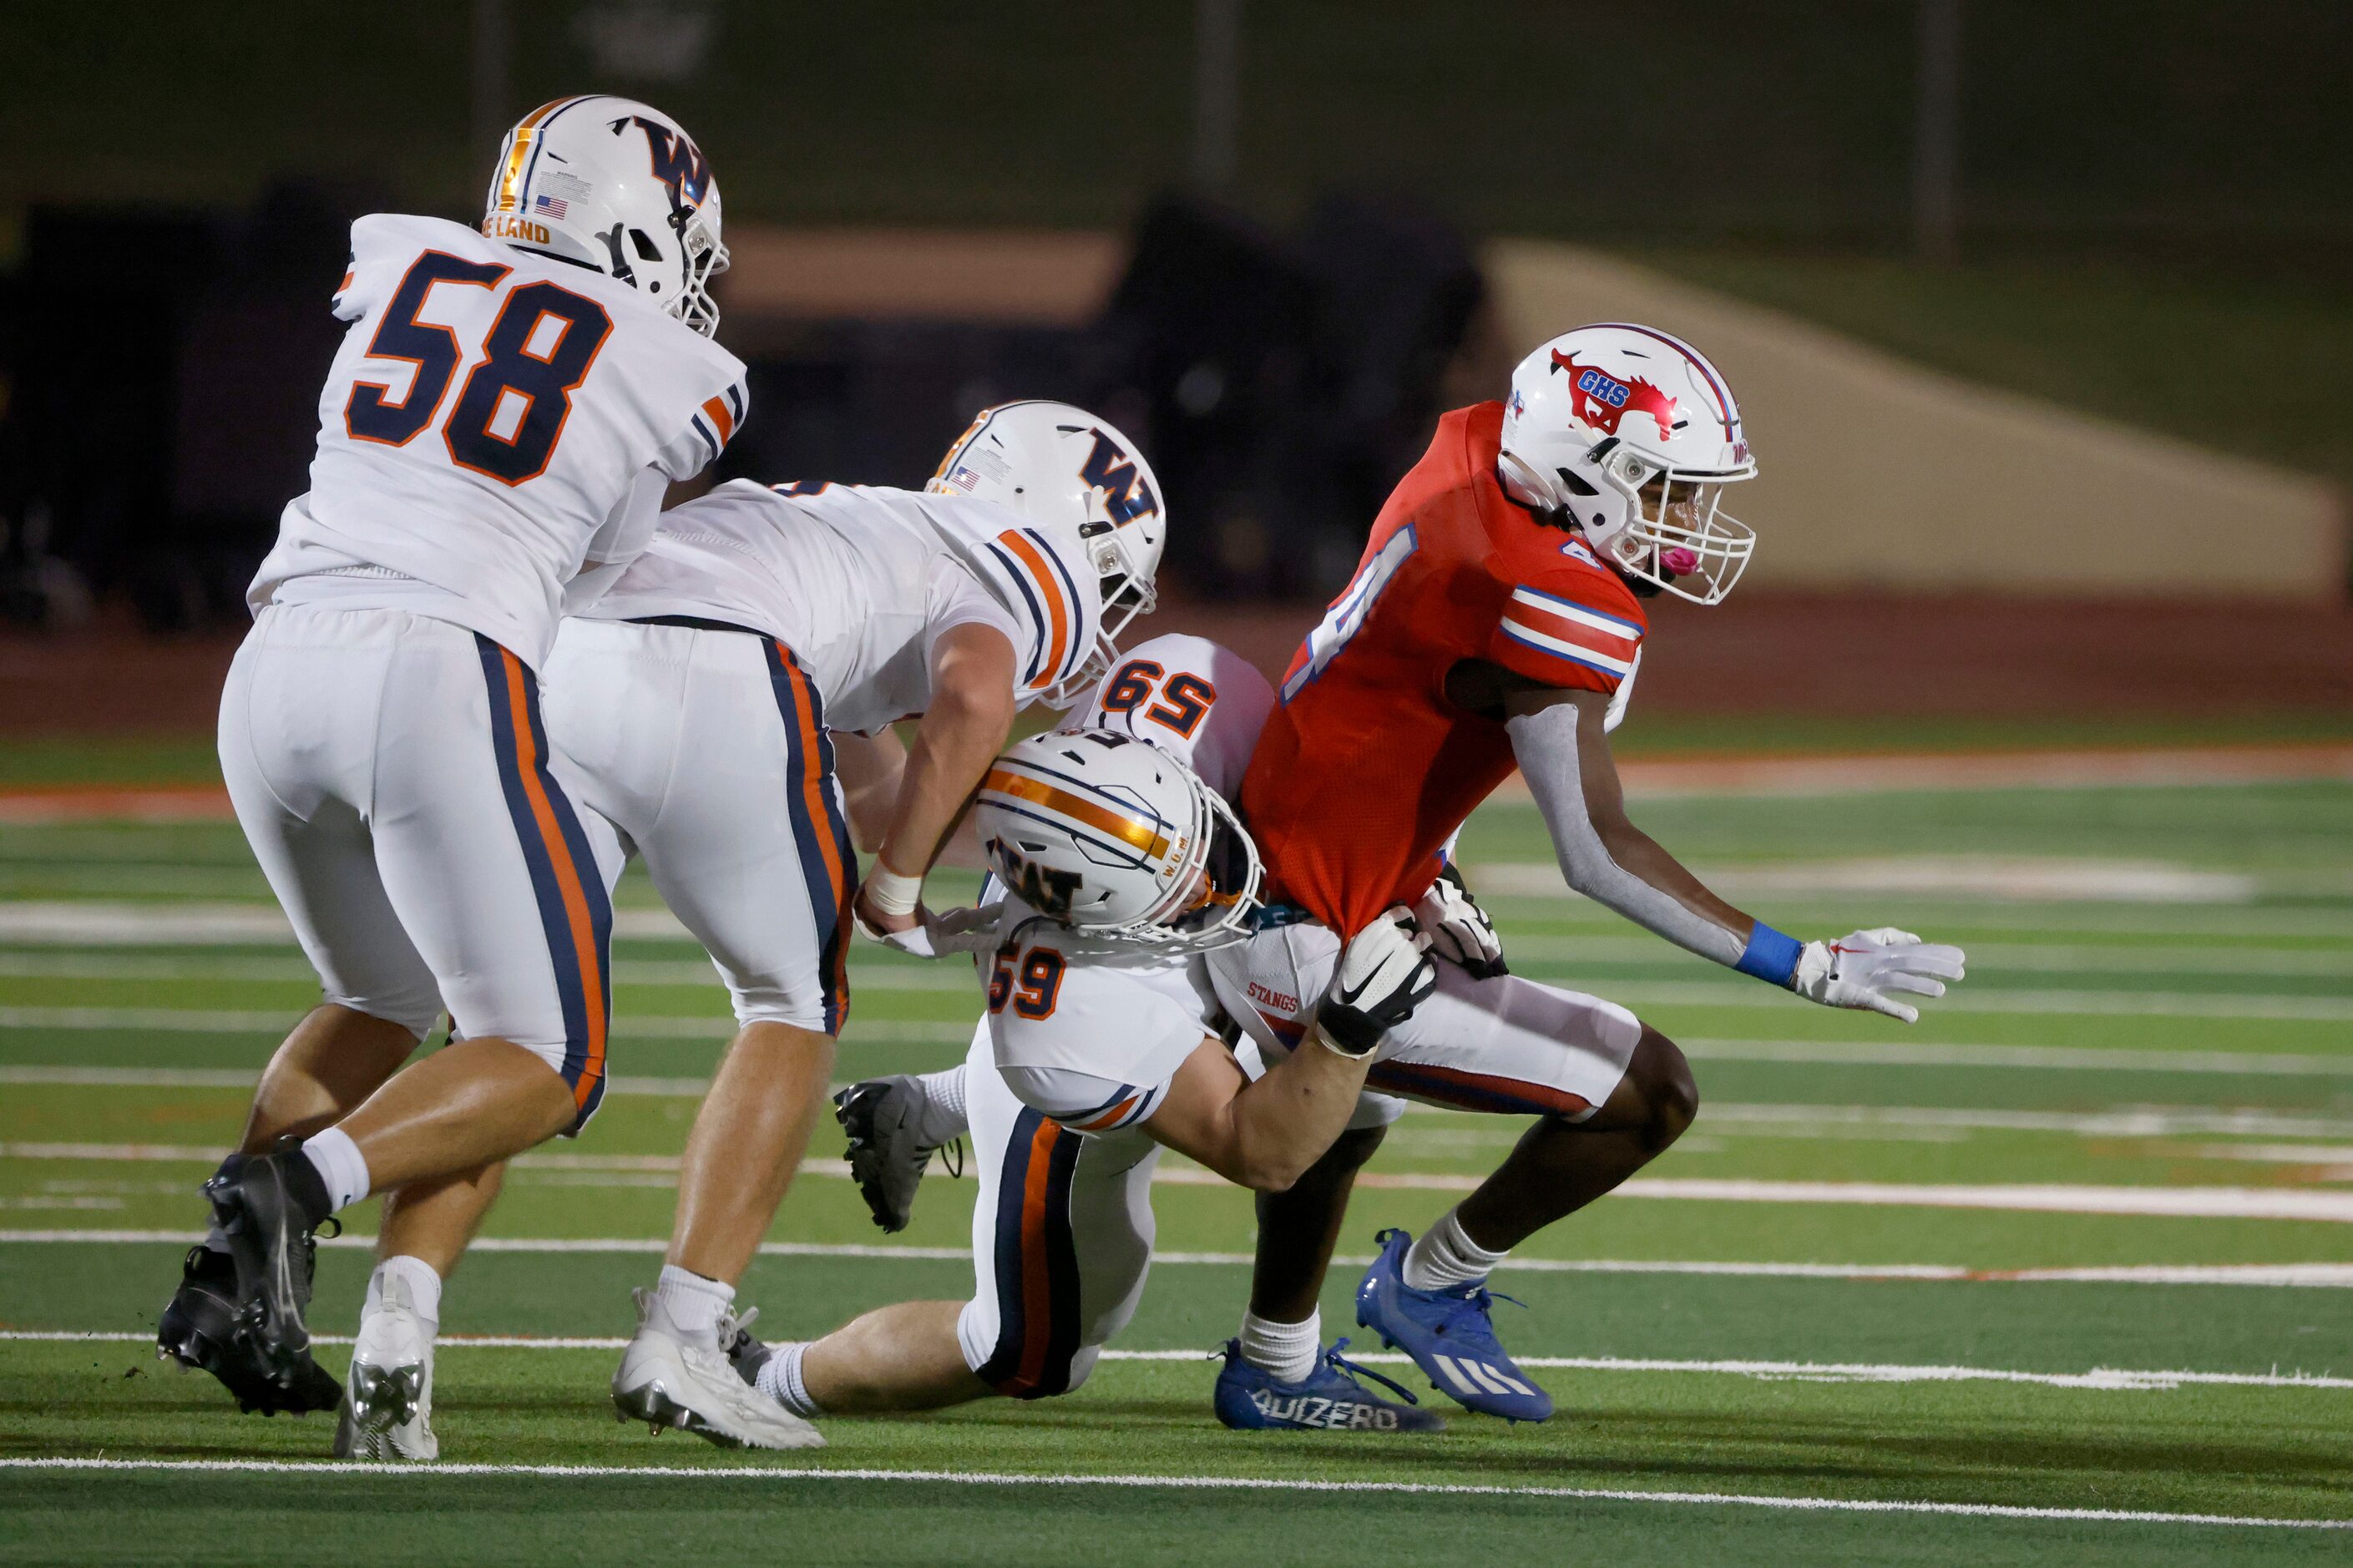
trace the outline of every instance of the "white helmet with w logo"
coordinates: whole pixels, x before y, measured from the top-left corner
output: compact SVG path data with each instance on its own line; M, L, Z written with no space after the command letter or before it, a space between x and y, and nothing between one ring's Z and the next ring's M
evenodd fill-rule
M1254 845L1225 801L1176 758L1148 742L1113 731L1090 729L1035 735L1008 749L987 773L975 804L975 822L987 859L1010 893L1039 914L1114 948L1132 944L1164 953L1206 951L1246 939L1260 906L1261 865Z
M507 135L492 174L481 229L489 237L574 261L632 286L694 331L710 337L720 317L707 286L728 267L718 186L700 149L679 123L648 104L621 98L595 95L556 100L527 114Z
M1596 552L1624 573L1697 603L1714 604L1728 595L1754 550L1754 531L1719 510L1723 486L1753 478L1757 470L1734 399L1721 374L1690 344L1648 327L1614 323L1580 327L1539 347L1515 368L1503 425L1500 477L1515 499L1576 527Z
M1111 423L1067 403L1021 400L984 409L947 452L925 489L933 494L977 496L1045 524L1074 527L1098 584L1101 605L1096 644L1076 673L1060 686L1050 700L1063 701L1105 674L1117 652L1117 638L1134 617L1150 612L1157 602L1155 578L1165 542L1165 508L1157 480L1135 445Z

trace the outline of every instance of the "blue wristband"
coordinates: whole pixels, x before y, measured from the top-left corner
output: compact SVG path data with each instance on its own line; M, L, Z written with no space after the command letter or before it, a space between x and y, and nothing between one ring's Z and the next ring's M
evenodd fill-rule
M1739 972L1786 988L1789 985L1802 954L1802 942L1757 921L1743 953L1734 967Z

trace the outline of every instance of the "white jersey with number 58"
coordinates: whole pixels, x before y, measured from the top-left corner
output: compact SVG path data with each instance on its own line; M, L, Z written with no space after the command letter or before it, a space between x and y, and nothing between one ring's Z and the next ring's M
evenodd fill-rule
M429 217L374 214L353 225L351 268L333 297L334 314L351 324L322 390L311 489L286 507L278 542L248 594L255 610L271 602L399 608L470 626L535 667L545 658L560 614L581 607L650 538L666 483L691 477L717 458L748 410L742 363L630 289L596 272Z

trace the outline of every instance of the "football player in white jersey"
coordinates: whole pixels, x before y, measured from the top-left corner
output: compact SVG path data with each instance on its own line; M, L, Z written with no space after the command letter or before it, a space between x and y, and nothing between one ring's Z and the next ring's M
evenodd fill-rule
M1273 694L1265 679L1235 655L1196 637L1166 636L1131 650L1085 710L1061 730L1016 744L990 769L973 813L987 860L1008 887L983 1018L964 1067L917 1080L871 1080L843 1096L843 1122L871 1148L878 1120L924 1113L931 1099L973 1140L980 1187L972 1228L976 1288L969 1300L902 1303L874 1310L816 1342L766 1346L739 1332L731 1350L739 1373L802 1415L934 1408L988 1396L1045 1398L1075 1390L1140 1301L1154 1237L1148 1186L1162 1147L1173 1147L1244 1186L1280 1192L1324 1152L1356 1106L1371 1047L1433 983L1426 941L1387 921L1352 944L1317 1024L1330 1049L1302 1049L1252 1083L1215 1034L1216 1005L1198 953L1243 936L1257 914L1255 851L1221 796L1238 784ZM1293 1386L1269 1389L1283 1424L1396 1431L1434 1428L1434 1417L1366 1391L1335 1346Z
M305 1321L313 1232L332 1213L373 1193L399 1194L395 1212L441 1203L497 1161L586 1123L605 1090L609 905L591 833L542 721L536 681L565 606L585 605L650 538L665 489L715 459L746 411L743 364L709 339L717 319L707 284L726 264L718 191L702 154L676 121L632 100L578 96L543 106L512 130L494 170L480 232L433 218L380 214L358 219L332 310L350 326L323 388L311 489L286 507L279 539L248 592L256 619L224 689L218 736L223 772L244 832L321 979L324 999L290 1034L261 1078L239 1151L206 1184L215 1223L159 1324L161 1353L216 1373L248 1409L303 1411L335 1405L338 1386L311 1359ZM438 1312L438 1279L387 1267L369 1285L386 1333L406 1334ZM455 1043L402 1070L402 1064L446 1008ZM416 1391L384 1385L353 1391L366 1409L405 1406Z
M1100 679L1113 654L1111 629L1150 603L1166 520L1148 463L1116 427L1068 404L1027 401L983 410L923 491L807 482L773 486L736 480L663 514L656 538L589 610L565 622L547 668L545 731L574 770L578 798L642 858L665 901L712 955L740 1024L688 1139L672 1244L611 1387L622 1413L732 1445L777 1448L818 1446L817 1429L737 1380L721 1351L735 1331L734 1289L787 1188L829 1084L837 1038L849 1010L847 958L853 923L909 952L956 952L959 936L913 901L1020 709L1040 700L1060 707ZM452 1201L389 1217L379 1246L408 1268L447 1275L492 1194L484 1183L471 1208ZM372 1364L365 1380L430 1390L430 1337L401 1341L403 1361ZM421 1416L403 1415L390 1435L406 1445ZM890 726L919 720L904 750ZM964 951L993 944L986 931L963 938ZM876 857L861 889L858 848ZM893 878L905 889L898 908L883 895Z

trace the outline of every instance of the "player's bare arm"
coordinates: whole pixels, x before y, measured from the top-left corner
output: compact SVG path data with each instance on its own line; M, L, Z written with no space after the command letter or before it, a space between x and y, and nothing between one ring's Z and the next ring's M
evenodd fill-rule
M951 628L938 637L932 654L934 694L907 752L892 812L871 870L858 895L856 911L860 923L874 933L901 933L919 927L917 900L923 877L938 856L991 762L1007 742L1017 708L1014 648L1004 635L992 626L971 623Z
M1799 942L1722 900L1626 816L1620 783L1604 729L1609 699L1599 692L1539 687L1496 670L1487 694L1500 710L1524 776L1551 834L1564 875L1572 888L1678 945L1736 970L1778 984L1824 1005L1876 1011L1908 1023L1917 1021L1917 1008L1905 997L1935 998L1965 973L1962 951L1886 927L1860 931L1836 942ZM1465 695L1474 695L1482 677L1472 671L1462 678Z
M892 818L908 757L907 748L893 729L884 729L874 734L837 733L833 736L836 767L855 845L861 853L873 855L881 848ZM961 815L936 858L935 864L972 869L987 868L968 809Z
M1324 1155L1347 1125L1383 1036L1434 988L1436 978L1428 936L1417 933L1409 911L1395 909L1348 942L1309 1038L1252 1083L1221 1044L1206 1038L1178 1069L1164 1104L1144 1126L1148 1135L1240 1184L1267 1194L1286 1191Z

